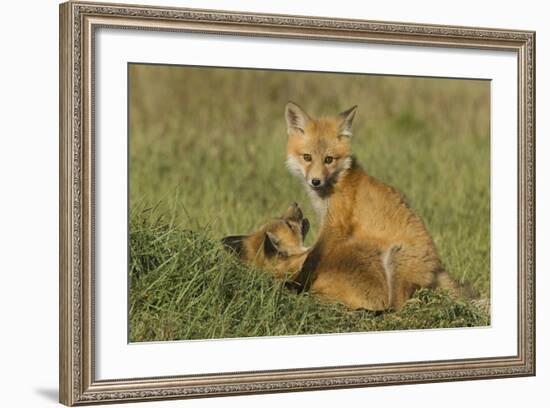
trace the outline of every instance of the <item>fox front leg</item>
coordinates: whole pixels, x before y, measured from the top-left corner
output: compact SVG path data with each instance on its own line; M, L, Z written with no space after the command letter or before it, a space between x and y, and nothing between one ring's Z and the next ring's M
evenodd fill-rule
M315 278L317 269L320 262L321 256L321 245L315 245L313 249L309 253L306 258L300 270L294 278L286 283L286 286L288 289L295 290L298 294L309 290Z

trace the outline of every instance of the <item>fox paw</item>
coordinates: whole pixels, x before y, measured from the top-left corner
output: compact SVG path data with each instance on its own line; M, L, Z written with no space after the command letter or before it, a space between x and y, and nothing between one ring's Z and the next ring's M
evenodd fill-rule
M303 290L303 285L300 284L300 283L293 281L286 281L285 284L285 288L292 292L296 293L297 294L301 293Z

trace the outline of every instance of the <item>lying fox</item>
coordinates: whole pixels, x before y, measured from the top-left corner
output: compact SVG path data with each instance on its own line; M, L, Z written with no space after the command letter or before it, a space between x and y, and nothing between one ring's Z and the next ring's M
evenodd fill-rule
M399 309L411 296L415 290L421 287L441 287L455 289L455 283L444 270L433 242L421 219L415 214L399 191L368 175L361 167L351 152L352 123L356 112L356 106L336 116L316 118L311 117L295 103L288 102L285 113L288 133L287 158L288 168L301 179L320 218L321 226L316 243L307 253L301 270L294 278L300 290L309 290L326 298L337 300L355 309L360 308L371 310Z
M254 265L271 273L278 278L292 278L300 271L308 253L309 249L304 246L304 241L309 229L309 220L303 216L302 211L297 203L293 203L282 216L270 221L251 234L247 235L228 236L222 239L222 244L227 248L233 251L243 262Z
M295 202L286 211L282 216L274 219L261 226L258 230L247 235L228 236L222 239L222 244L238 256L243 262L254 265L279 278L287 279L292 288L311 252L311 248L304 247L304 241L309 229L309 220L303 217L302 211ZM328 262L318 265L319 273L325 279L315 279L312 283L310 289L311 293L328 301L338 302L353 308L368 308L375 311L379 309L368 307L355 299L353 292L345 291L350 279L354 279L353 274L361 274L355 278L361 281L366 279L378 269L382 269L380 253L375 250L368 250L360 254L354 253L343 254L340 256L361 257L363 270L346 269L345 264L339 273L331 273L334 269L334 263ZM378 302L383 303L387 295L383 293L373 292L364 294L372 298L379 296Z

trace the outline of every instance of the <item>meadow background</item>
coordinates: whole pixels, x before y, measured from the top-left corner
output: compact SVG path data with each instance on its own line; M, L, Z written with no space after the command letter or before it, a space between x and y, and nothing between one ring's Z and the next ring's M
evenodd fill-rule
M488 81L169 66L130 64L129 69L129 180L130 232L129 303L130 341L148 341L346 332L354 331L476 326L489 324L490 318L485 300L490 297L490 85ZM222 249L218 239L226 235L249 233L282 211L296 200L313 223L307 242L312 245L319 225L302 184L285 169L286 139L284 108L288 99L297 102L312 115L335 114L357 104L359 108L353 126L353 150L367 172L404 192L414 210L422 217L432 235L446 269L456 279L473 290L476 299L451 299L445 291L420 290L400 312L379 315L364 311L351 311L340 305L323 303L308 294L296 295L285 290L283 283L258 270L244 266Z

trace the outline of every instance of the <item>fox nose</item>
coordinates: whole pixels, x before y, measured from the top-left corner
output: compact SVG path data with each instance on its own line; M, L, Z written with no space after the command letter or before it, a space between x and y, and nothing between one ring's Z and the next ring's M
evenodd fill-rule
M312 178L314 179L311 179L311 182L312 186L317 187L321 185L321 180L316 178Z

